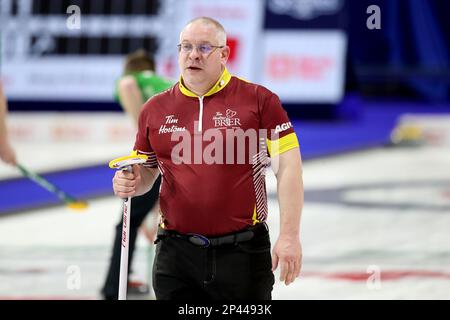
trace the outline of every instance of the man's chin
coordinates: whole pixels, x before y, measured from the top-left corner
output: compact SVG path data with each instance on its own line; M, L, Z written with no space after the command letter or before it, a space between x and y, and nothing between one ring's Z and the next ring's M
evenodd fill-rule
M206 75L202 72L185 72L183 75L183 79L188 82L191 83L201 82L205 76Z

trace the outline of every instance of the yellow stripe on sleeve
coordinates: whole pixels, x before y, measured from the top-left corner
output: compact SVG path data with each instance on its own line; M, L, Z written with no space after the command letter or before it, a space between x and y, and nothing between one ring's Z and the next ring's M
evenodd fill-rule
M271 141L272 140L267 139L267 145L270 156L273 157L283 153L294 148L299 147L299 145L297 137L295 133L291 133L279 139Z

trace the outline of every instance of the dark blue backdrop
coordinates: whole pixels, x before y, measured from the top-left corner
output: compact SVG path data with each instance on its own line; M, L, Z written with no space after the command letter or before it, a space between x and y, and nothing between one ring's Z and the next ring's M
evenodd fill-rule
M341 9L335 14L330 15L322 14L310 20L299 20L288 14L275 14L268 9L270 0L266 0L265 29L316 29L339 28L347 31L349 39L349 51L347 75L347 89L362 88L368 92L370 87L377 95L381 93L393 96L405 96L436 102L444 102L449 100L449 79L450 75L449 62L450 28L448 28L448 14L450 10L450 2L443 0L360 0L356 1L342 0ZM369 30L366 26L366 22L370 14L366 13L367 9L370 5L379 5L381 14L381 30Z

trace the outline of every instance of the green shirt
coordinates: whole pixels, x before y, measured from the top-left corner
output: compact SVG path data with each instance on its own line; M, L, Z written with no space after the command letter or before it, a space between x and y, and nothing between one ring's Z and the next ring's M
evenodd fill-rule
M153 71L144 71L131 74L134 78L140 90L144 102L154 95L163 91L171 87L173 84L170 80L156 75ZM114 92L115 100L120 103L120 100L117 85L121 78L116 82L115 94Z

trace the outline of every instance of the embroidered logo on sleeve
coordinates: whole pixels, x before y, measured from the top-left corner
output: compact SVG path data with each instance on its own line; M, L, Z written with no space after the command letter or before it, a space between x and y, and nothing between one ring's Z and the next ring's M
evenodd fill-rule
M291 123L292 122L287 122L280 125L277 125L275 129L275 134L282 132L288 129L293 127Z

